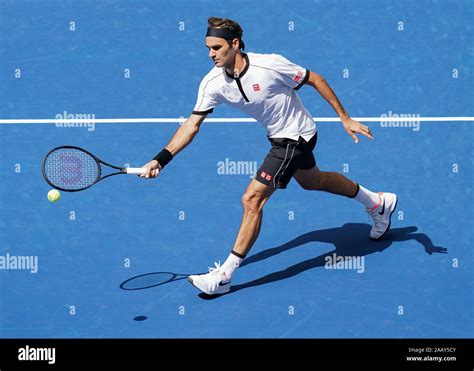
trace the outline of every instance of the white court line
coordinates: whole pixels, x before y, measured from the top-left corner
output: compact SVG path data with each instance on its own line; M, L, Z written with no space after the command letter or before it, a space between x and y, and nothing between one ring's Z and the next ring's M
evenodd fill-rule
M94 119L89 119L0 119L0 124L40 124L73 123L154 123L181 123L185 121L185 118L126 118ZM474 117L393 117L353 117L354 120L365 122L445 122L474 121ZM204 122L217 123L234 123L257 122L255 119L249 118L206 118ZM340 122L340 118L330 117L314 117L315 122Z

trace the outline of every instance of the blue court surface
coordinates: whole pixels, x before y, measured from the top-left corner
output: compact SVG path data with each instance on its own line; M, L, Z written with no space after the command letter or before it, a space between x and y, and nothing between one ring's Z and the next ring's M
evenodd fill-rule
M445 1L224 1L55 1L0 0L0 338L470 338L474 335L473 180L474 55L473 32L474 6L471 0ZM204 272L216 261L224 261L232 246L242 217L241 196L270 148L266 133L258 123L245 121L245 114L221 105L208 118L225 120L204 123L197 138L153 181L132 176L112 177L81 193L63 193L59 201L51 204L45 196L51 188L41 175L41 160L50 149L66 144L84 147L104 160L119 165L141 166L161 150L179 125L176 119L191 115L201 78L213 67L204 44L208 16L230 17L242 24L247 51L277 53L325 77L349 113L369 125L376 138L372 141L363 138L355 145L340 124L326 119L337 117L328 104L308 85L297 92L317 122L319 136L315 153L320 170L337 171L375 191L397 192L399 201L388 237L376 243L367 238L372 224L362 205L348 198L302 190L293 179L287 190L278 190L266 204L260 237L236 274L230 294L210 299L201 295L185 278L190 274ZM95 119L120 119L91 125L60 127L53 122L57 117L70 118L80 114L94 115ZM339 257L353 257L340 264L331 264ZM386 123L383 117L403 117ZM134 123L125 119L150 119Z

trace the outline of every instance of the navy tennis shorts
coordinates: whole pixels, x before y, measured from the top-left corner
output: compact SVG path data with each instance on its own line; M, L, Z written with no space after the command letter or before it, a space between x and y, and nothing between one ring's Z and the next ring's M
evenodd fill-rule
M308 142L301 137L297 140L285 138L269 138L272 148L264 159L263 163L257 172L255 179L266 185L272 184L276 188L285 189L296 171L299 169L308 170L314 167L316 163L313 153L317 140L317 132Z

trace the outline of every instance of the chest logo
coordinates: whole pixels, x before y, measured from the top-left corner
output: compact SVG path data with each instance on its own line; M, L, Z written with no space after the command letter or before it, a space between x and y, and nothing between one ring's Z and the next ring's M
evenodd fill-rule
M257 92L261 90L259 84L253 84L253 89L256 93Z

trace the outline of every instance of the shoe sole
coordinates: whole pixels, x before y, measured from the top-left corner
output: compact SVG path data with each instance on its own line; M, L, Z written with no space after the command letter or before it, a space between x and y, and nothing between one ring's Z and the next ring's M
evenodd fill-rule
M230 282L228 285L228 290L227 290L223 292L216 292L212 293L203 290L194 283L191 277L188 277L187 280L190 283L200 291L205 294L208 295L212 296L213 295L221 295L229 292L230 290Z
M396 209L398 202L398 198L395 194L395 204L393 209L390 213L389 218L389 223L387 227L387 228L382 235L376 238L369 237L373 240L376 241L381 239L387 234L390 229L391 225L391 219L392 215Z

